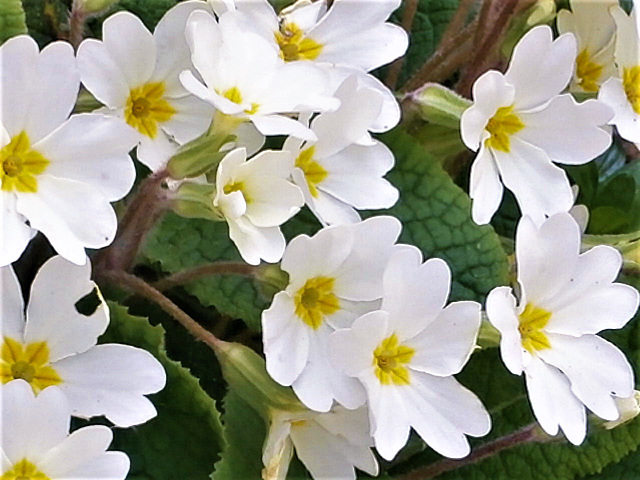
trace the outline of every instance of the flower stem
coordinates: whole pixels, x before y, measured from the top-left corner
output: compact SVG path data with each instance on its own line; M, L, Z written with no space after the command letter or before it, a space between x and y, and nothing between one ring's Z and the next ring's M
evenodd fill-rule
M398 480L427 480L438 476L447 472L471 465L493 456L505 450L529 443L544 442L554 439L542 431L537 423L533 423L528 426L475 448L468 456L460 460L446 459L433 463L424 467L418 468L406 474L395 477Z
M418 8L419 0L407 0L405 3L401 25L404 30L409 33L411 31L413 23ZM385 83L391 90L395 89L404 62L405 56L403 56L393 62L389 68L385 79Z
M257 268L253 266L240 262L226 261L222 261L204 265L187 270L182 271L169 276L158 281L153 286L160 291L164 291L183 284L202 278L215 275L238 275L251 278L255 278L257 274Z
M80 1L74 0L69 17L69 30L68 39L76 51L84 37L86 22L89 16L85 11Z
M166 169L152 174L141 183L135 196L127 208L123 218L118 226L118 232L112 245L98 253L94 260L95 268L99 270L121 270L126 271L131 268L145 235L161 217L170 206L170 201L163 184L168 176Z
M190 334L198 340L203 342L210 347L217 351L224 342L216 337L215 335L203 327L158 290L141 279L129 273L119 270L107 270L99 273L98 279L104 279L115 285L123 287L155 303L187 329Z

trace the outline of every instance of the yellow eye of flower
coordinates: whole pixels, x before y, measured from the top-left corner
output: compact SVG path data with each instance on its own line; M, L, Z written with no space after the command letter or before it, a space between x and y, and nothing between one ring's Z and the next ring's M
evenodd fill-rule
M11 469L3 474L0 478L0 480L50 480L48 476L43 473L32 463L25 458L14 464Z
M509 153L511 149L510 144L510 136L522 130L525 126L518 116L513 113L514 106L499 108L494 115L488 122L485 128L492 136L485 141L486 146L493 149Z
M223 192L227 195L231 194L230 193L238 191L242 193L246 204L250 204L251 200L248 194L247 194L245 186L243 182L233 182L229 183L223 187Z
M315 145L300 152L295 162L296 167L300 168L304 174L311 194L314 198L318 198L318 192L317 185L321 183L328 175L328 172L318 162L314 160Z
M551 345L548 338L542 330L548 323L552 315L552 313L528 303L519 317L519 325L518 329L520 333L522 346L532 354L539 350L550 349Z
M629 68L624 68L623 73L623 87L628 100L636 114L640 115L640 65Z
M295 23L288 22L284 22L281 26L279 31L274 34L277 42L280 48L280 55L285 61L308 60L313 60L319 56L322 50L323 46L310 38L304 37L304 31L298 27Z
M243 96L240 90L236 87L233 87L222 93L222 96L234 103L241 104L243 103ZM251 115L256 114L260 107L259 103L252 103L250 109L245 109L244 113Z
M15 379L21 379L29 383L36 394L40 391L47 387L60 384L63 381L54 368L50 367L49 360L50 354L48 346L46 342L34 342L24 345L17 341L9 337L4 337L4 341L0 349L0 376L3 383L7 383Z
M579 85L587 92L597 92L599 88L598 81L600 78L603 70L603 66L592 61L589 52L584 48L577 57L576 62L576 75L579 80Z
M13 137L9 143L0 150L0 189L4 191L16 191L24 193L33 193L37 192L37 176L45 171L50 162L38 152L32 149L28 135L24 131Z
M333 292L335 279L328 277L317 277L307 280L303 287L298 290L294 296L295 313L303 322L314 329L318 329L322 323L326 315L330 315L336 312L340 309L340 302Z
M158 131L158 124L166 122L170 120L176 112L169 102L163 98L165 91L165 86L163 82L152 82L131 90L125 106L125 121L131 126L139 131L140 133L153 139L156 138Z
M373 364L375 368L375 374L382 385L410 385L410 374L409 370L406 366L411 360L415 352L413 348L399 344L397 335L395 333L383 340L373 353Z

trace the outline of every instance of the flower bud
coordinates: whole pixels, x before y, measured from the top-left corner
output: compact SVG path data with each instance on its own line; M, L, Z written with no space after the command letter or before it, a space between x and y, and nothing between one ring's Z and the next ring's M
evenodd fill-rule
M433 83L429 83L414 93L412 96L413 103L418 106L418 114L425 120L433 124L450 128L459 131L461 114L471 105L470 101L441 85Z
M620 414L619 418L617 420L604 422L602 426L607 429L611 429L628 422L640 414L640 391L635 390L633 396L626 398L615 398L616 405Z
M275 294L285 289L289 283L289 275L281 269L279 264L263 264L258 267L256 277L261 295L262 293L266 299L272 299Z
M264 359L251 349L241 344L228 342L220 342L215 352L220 363L223 375L230 387L247 403L266 418L269 418L272 410L279 410L291 412L300 412L309 410L300 403L291 389L275 382L267 373Z
M218 135L209 136L205 134L181 147L179 151L169 160L167 168L172 178L176 179L193 178L215 170L220 162L228 152L220 150L222 146L232 141L235 137L227 135L218 136Z
M215 193L215 186L208 183L185 182L181 184L173 195L173 199L172 210L177 214L186 218L202 218L213 221L223 221L224 217L213 205L213 200Z
M116 4L120 0L75 0L74 7L86 14L92 15L93 14L98 14L108 9L112 6Z

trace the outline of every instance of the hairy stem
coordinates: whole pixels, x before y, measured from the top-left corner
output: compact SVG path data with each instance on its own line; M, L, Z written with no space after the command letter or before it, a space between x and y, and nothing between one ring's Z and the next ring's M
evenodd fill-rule
M69 29L68 40L76 50L84 38L86 23L88 17L87 13L83 9L81 4L78 0L74 0L69 17Z
M471 93L471 88L476 79L489 68L495 62L498 49L503 36L507 29L514 14L520 11L521 3L528 3L520 0L485 0L479 14L478 21L478 28L474 37L475 54L463 71L456 89L462 95L469 97Z
M417 12L419 1L417 0L406 0L401 23L402 28L407 32L411 31L416 12ZM395 89L404 62L405 56L403 56L393 62L389 68L385 79L385 83L391 90Z
M96 256L94 262L98 270L121 270L126 271L131 268L145 235L169 208L170 202L163 184L169 175L165 169L149 176L141 183L135 196L128 206L124 216L118 226L118 232L112 245L100 251Z
M191 269L182 271L169 276L158 281L153 286L160 291L164 291L177 286L185 284L198 279L216 275L238 275L252 278L256 278L257 268L251 265L239 262L227 261L222 261L204 265Z
M124 271L118 270L108 270L99 273L98 279L104 279L115 285L126 288L132 292L153 302L184 326L191 335L198 340L203 342L213 349L218 349L223 342L209 331L203 327L158 290L141 279Z
M551 440L552 438L543 433L537 423L533 423L521 429L475 448L468 456L460 460L444 459L421 468L416 469L406 474L395 477L398 480L427 480L438 476L444 473L458 469L466 466L471 465L493 456L505 450L529 443L543 442Z

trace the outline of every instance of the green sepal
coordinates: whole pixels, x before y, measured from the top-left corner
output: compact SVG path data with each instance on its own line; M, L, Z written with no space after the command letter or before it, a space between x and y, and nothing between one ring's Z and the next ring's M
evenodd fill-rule
M172 210L177 214L186 218L201 218L213 221L223 221L224 217L213 205L213 199L215 195L215 186L208 183L203 184L199 183L185 182L180 186L176 192L172 206Z
M460 130L460 119L464 111L468 109L472 103L470 100L464 98L455 92L439 84L429 83L423 87L411 96L413 102L418 108L418 114L425 120L433 124L456 130Z
M224 145L234 140L236 136L230 135L217 135L209 136L206 134L184 145L168 162L167 168L172 178L176 179L193 178L207 173L216 169L220 162L228 152L221 152L220 148Z

